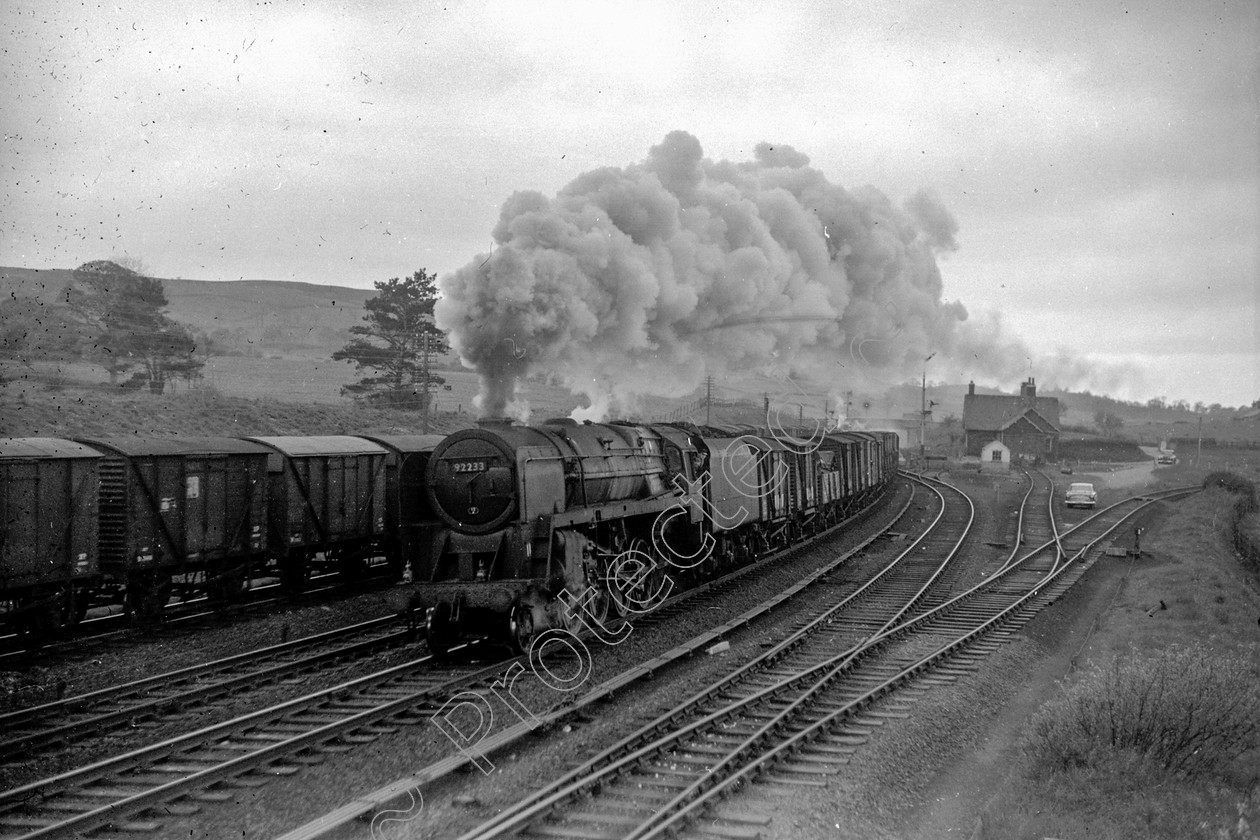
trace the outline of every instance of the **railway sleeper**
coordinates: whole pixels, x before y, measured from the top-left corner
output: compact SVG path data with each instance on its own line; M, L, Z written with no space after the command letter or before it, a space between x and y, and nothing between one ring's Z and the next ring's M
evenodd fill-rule
M90 812L100 807L100 802L87 799L81 799L64 796L44 801L39 806L40 812L46 812L64 814L81 814Z
M293 765L279 764L277 765L269 765L261 771L270 775L281 776L289 776L300 772L301 768Z
M173 802L154 807L150 811L158 815L167 815L177 817L184 817L193 816L199 813L202 809L200 805L194 803L182 802Z
M840 752L841 751L854 752L856 747L866 744L870 739L867 735L852 733L841 732L837 733L829 733L822 738L811 743L809 749Z
M139 774L130 774L124 777L120 777L114 780L114 784L125 785L135 785L140 789L132 793L139 793L161 785L169 784L171 780L168 775L156 773L149 774L141 773Z
M768 826L773 818L761 813L751 813L735 809L739 806L724 801L717 804L711 812L709 819L720 824L730 824L740 826Z
M354 748L352 744L331 742L314 747L319 751L323 753L341 754L350 752Z
M148 789L144 787L131 788L125 786L127 782L123 781L120 786L116 781L115 786L105 787L92 786L80 788L73 792L74 796L115 800L120 799L127 799ZM170 781L163 778L163 782Z
M351 733L340 736L342 741L349 744L360 745L372 743L379 739L379 735L367 733Z
M651 803L653 807L659 807L667 799L659 791L640 788L628 787L623 786L605 788L601 793L602 797L614 800L624 800L629 803Z
M253 732L243 733L232 736L232 740L239 741L250 741L261 742L267 744L278 743L289 739L286 735L277 734L272 732L254 731Z
M718 755L724 755L726 751L717 751L707 754L691 754L675 755L670 758L670 762L702 768L707 771L715 764ZM693 751L688 747L688 754Z
M310 766L323 763L326 759L325 755L314 752L305 752L286 757L286 761L290 761L298 764Z
M797 754L796 758L803 761L811 761L823 764L841 766L849 764L850 756L857 752L855 747L845 747L833 746L823 743L802 748Z
M976 673L978 669L974 667L968 668L961 668L954 666L939 666L932 671L933 674L960 677L970 676Z
M696 823L691 829L699 835L706 838L726 838L726 840L762 840L762 831L746 826L729 826L715 825L706 819Z
M198 802L211 803L221 803L233 800L237 796L233 792L214 789L208 789L184 795L184 798Z
M577 840L616 840L624 836L624 832L604 832L594 833L589 826L571 827L563 825L553 825L545 824L531 827L525 836L546 837Z
M211 753L220 753L225 750L249 753L257 751L259 745L246 743L234 743L239 739L233 738L234 739L216 742L211 749ZM236 756L228 756L234 758Z
M721 739L725 746L720 746L716 743L711 743L719 739L708 738L709 743L702 742L689 744L686 748L689 752L703 755L722 756L729 754L729 747L742 742L744 740L739 738Z
M678 790L688 788L695 780L695 773L680 774L675 771L671 773L659 773L650 777L642 776L636 776L634 780L640 787L652 787Z
M59 821L52 818L43 818L18 814L6 814L0 817L0 828L25 829L41 829L56 825Z
M261 787L267 784L269 781L268 777L249 774L246 775L236 776L222 780L220 784L224 786L249 789Z
M342 720L341 716L328 720L319 719L309 720L304 718L299 720L281 721L267 724L266 732L274 735L286 733L295 734L304 734L311 731L311 729ZM287 738L281 738L278 740L287 740Z
M694 766L678 767L679 762L671 755L668 759L659 759L651 764L643 766L642 772L665 777L680 777L693 780L699 775Z
M159 831L163 825L159 822L144 820L134 820L134 819L110 824L112 829L117 832L138 833L153 833Z
M758 785L774 787L827 787L825 778L801 775L797 776L788 775L778 772L770 771L762 774L756 781Z
M211 768L212 764L202 763L180 763L164 762L160 764L151 765L149 769L155 772L174 775L182 775L199 773Z
M642 812L632 813L627 812L613 813L606 811L586 812L564 813L563 817L566 823L582 823L592 825L600 825L630 827L635 827L643 822Z
M774 772L811 776L812 775L835 775L839 773L839 767L835 761L828 761L818 757L798 756L775 764Z

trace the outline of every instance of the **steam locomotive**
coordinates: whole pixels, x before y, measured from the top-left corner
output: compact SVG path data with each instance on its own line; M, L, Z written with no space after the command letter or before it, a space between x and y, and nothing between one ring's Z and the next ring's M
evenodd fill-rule
M425 608L429 647L440 652L466 636L498 635L523 652L535 636L551 628L575 629L576 623L648 611L676 586L694 585L816 534L866 508L882 494L898 470L898 438L893 432L767 433L751 429L552 420L533 427L495 420L447 436L429 455L425 490L431 510L441 522L429 551L413 557L414 604Z

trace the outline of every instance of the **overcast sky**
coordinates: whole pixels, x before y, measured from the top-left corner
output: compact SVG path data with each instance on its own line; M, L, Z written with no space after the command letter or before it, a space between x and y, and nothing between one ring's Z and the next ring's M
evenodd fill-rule
M1143 375L1094 386L1126 398L1168 397L1236 405L1260 398L1260 270L1260 2L1137 2L643 3L216 2L6 2L0 8L0 115L4 132L0 265L58 269L120 254L139 258L155 276L211 280L268 279L361 286L423 268L446 276L488 250L503 201L519 189L554 195L584 171L641 164L669 132L682 129L699 140L706 160L750 161L761 141L791 145L831 182L852 190L871 184L897 203L928 187L957 220L956 249L938 255L946 301L961 301L974 318L993 317L1037 354L1086 353L1101 363L1133 363ZM961 381L946 359L928 370L930 380Z

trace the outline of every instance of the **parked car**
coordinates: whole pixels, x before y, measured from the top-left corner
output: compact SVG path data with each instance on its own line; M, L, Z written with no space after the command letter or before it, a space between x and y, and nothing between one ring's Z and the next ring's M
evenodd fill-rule
M1090 483L1079 482L1070 484L1065 494L1065 503L1067 507L1086 507L1091 508L1095 507L1097 496L1094 486Z
M1157 459L1157 463L1161 465L1175 465L1177 462L1177 457L1171 453L1163 453Z

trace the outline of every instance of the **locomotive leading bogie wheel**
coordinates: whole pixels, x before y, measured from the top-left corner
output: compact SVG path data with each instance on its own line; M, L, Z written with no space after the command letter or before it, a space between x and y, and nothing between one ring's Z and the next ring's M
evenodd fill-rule
M532 609L527 605L518 603L509 611L508 639L513 649L518 653L524 654L528 652L533 639L535 626Z
M426 618L426 640L431 653L440 657L445 656L457 640L457 630L452 621L452 609L449 603L441 602L428 610Z

